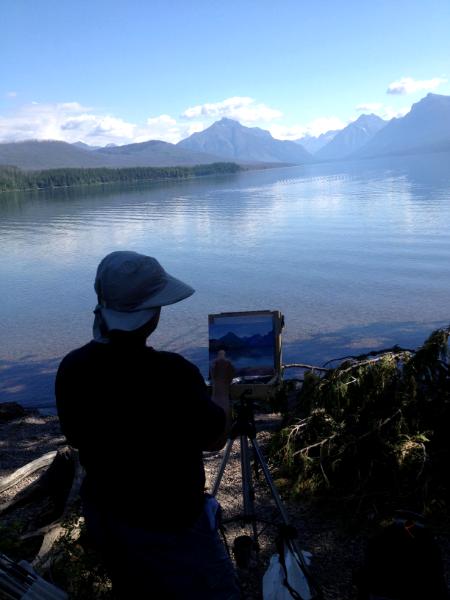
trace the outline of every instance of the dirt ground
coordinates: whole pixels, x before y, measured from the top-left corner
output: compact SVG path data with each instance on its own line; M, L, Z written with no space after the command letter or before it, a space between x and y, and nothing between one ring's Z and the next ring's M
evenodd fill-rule
M356 591L352 582L353 573L361 565L367 533L367 528L361 526L361 522L344 517L331 507L323 504L319 506L310 503L290 500L280 495L292 524L297 529L300 548L312 554L311 570L322 591L324 600L356 600ZM64 438L60 432L57 417L29 413L23 417L10 422L0 424L0 480L28 462L64 444ZM276 552L274 543L280 521L279 514L263 475L260 471L258 477L253 477L255 492L255 507L258 518L259 552L252 550L248 568L237 568L244 600L262 600L262 579L272 554ZM240 454L240 446L238 438L234 443L219 487L218 498L222 506L226 539L231 552L235 537L251 534L251 527L242 521L243 502ZM264 455L273 430L279 423L279 415L265 415L257 419L257 441ZM223 455L223 451L204 454L204 458L208 489L212 489ZM447 574L450 573L450 533L446 530L440 533L438 538L444 557ZM0 495L0 504L9 500L18 490L13 488ZM26 485L26 480L19 487Z

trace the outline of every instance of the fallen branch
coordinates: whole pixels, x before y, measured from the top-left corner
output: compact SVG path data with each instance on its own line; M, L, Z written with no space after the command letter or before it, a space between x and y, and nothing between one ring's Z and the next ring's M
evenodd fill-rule
M404 352L396 354L385 354L376 358L370 359L360 362L356 362L352 365L344 369L337 368L335 372L337 377L338 377L357 368L365 366L376 363L382 360L388 356L394 359L403 357L406 353Z
M378 431L393 420L398 416L402 414L401 408L399 409L392 414L392 415L381 422L375 427L369 431L366 432L357 438L352 440L342 448L339 451L336 455L332 455L334 459L340 456L351 446L357 444L362 440L372 435ZM318 447L322 447L329 442L338 435L338 431L330 436L319 441L306 447L300 449L293 453L293 457L299 454L307 454L312 449Z
M316 371L326 372L330 371L330 369L322 367L315 366L301 363L291 363L293 364L282 365L283 371L284 369L293 368L301 368L306 369L313 372Z
M69 533L69 529L65 523L73 511L79 501L81 484L84 476L84 470L79 461L78 452L71 448L65 449L65 458L70 460L73 471L72 485L66 498L64 508L60 517L55 521L44 528L34 532L34 535L44 535L40 549L32 562L33 567L37 567L42 571L46 571L51 565L56 557L53 552L54 546L61 537ZM73 528L73 525L70 529L72 538L75 539L79 536L79 527Z
M46 466L50 465L55 458L57 453L56 451L52 451L28 463L14 472L10 475L5 477L0 480L0 493L2 493L14 486L27 477Z
M335 358L329 360L323 364L323 367L333 362L350 360L360 361L370 356L374 356L392 354L406 353L411 354L415 354L417 350L411 349L402 348L395 344L394 347L377 350L372 351L361 355L348 355L343 357Z
M295 456L299 454L306 454L312 449L316 447L323 446L328 442L329 442L338 435L338 433L334 433L334 434L316 443L310 445L306 447L302 448L292 454Z

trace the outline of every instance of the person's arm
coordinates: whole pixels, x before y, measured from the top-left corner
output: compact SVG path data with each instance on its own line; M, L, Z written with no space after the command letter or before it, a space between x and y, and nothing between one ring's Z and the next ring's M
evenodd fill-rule
M225 414L225 424L223 432L220 435L212 444L208 446L207 450L213 451L222 449L226 442L231 426L232 421L230 397L230 387L235 371L231 362L225 357L225 353L221 351L218 357L212 365L211 370L212 394L212 401L221 408L222 408Z
M66 357L61 363L58 369L55 382L55 392L57 409L61 430L70 445L75 448L79 448L79 444L82 433L82 428L76 407L80 404L80 396L76 389L75 380L71 375L70 368L67 368L71 361Z

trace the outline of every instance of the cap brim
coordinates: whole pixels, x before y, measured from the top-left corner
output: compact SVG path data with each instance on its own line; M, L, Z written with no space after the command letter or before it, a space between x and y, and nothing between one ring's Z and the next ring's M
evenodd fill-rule
M155 308L176 303L192 295L195 291L192 287L166 273L166 282L163 288L152 296L149 300L144 301L138 308L140 310L150 308Z
M192 295L195 291L194 289L183 282L167 274L165 286L150 299L144 302L133 311L118 311L113 309L102 307L100 309L102 316L109 331L114 330L133 331L145 325L156 313L155 309L159 307L176 303Z

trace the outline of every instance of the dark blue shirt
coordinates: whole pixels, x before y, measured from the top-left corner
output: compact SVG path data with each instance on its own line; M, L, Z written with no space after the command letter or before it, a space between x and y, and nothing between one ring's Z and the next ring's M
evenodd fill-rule
M112 512L131 524L162 530L188 526L196 519L202 510L205 479L202 457L202 453L221 433L225 425L225 412L210 400L204 380L197 368L178 354L158 351L146 346L124 346L118 343L102 344L93 341L67 355L60 364L56 379L56 400L62 430L71 445L79 449L80 461L87 471L82 493L98 506Z

